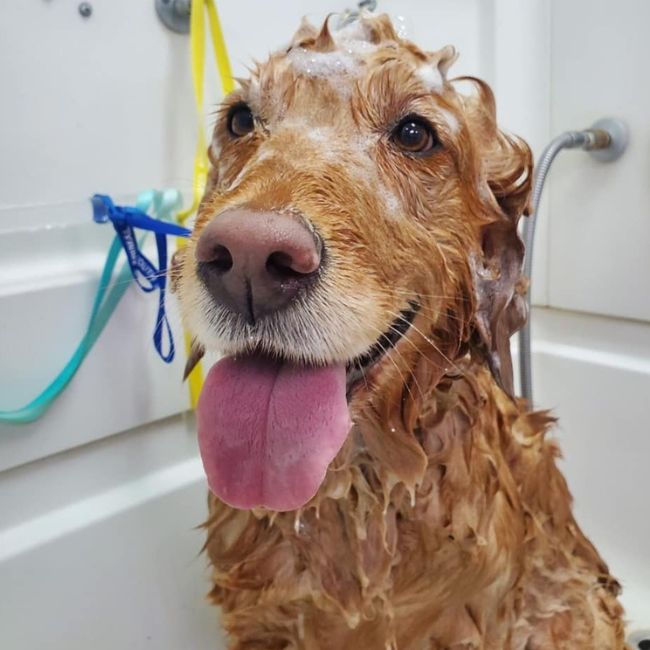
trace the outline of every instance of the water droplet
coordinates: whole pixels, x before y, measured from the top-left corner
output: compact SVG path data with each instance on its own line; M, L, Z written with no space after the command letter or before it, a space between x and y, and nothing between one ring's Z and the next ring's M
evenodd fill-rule
M400 39L408 38L410 33L412 32L410 21L406 17L402 15L393 15L392 18L393 25L398 36Z

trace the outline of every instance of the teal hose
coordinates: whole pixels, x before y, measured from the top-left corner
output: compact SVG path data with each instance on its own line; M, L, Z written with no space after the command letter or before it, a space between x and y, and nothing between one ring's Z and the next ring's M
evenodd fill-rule
M115 236L109 250L103 269L86 332L65 366L48 386L35 398L23 407L13 410L0 410L0 423L23 424L36 420L44 414L67 386L98 339L129 286L132 276L128 263L123 264L114 282L110 283L122 247L119 239ZM152 209L156 217L163 219L171 219L180 205L180 193L175 190L168 190L164 192L150 191L140 193L136 206L144 211Z

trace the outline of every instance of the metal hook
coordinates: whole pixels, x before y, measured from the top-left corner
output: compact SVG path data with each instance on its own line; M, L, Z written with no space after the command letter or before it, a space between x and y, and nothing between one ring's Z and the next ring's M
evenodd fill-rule
M360 0L357 4L357 8L353 10L351 9L347 9L342 12L337 23L337 29L340 29L353 22L359 18L363 11L374 12L377 8L378 3L377 0Z
M156 11L162 23L169 29L174 32L184 34L189 33L190 25L191 0L155 0L155 5Z

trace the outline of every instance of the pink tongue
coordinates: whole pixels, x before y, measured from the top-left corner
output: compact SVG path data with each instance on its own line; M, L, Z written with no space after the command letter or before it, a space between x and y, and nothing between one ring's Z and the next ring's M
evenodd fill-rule
M260 506L279 511L295 510L313 497L324 478L328 466L341 447L351 426L346 399L346 376L344 366L301 367L256 356L224 358L212 367L206 379L197 408L200 450L210 489L221 499L233 507L245 509Z

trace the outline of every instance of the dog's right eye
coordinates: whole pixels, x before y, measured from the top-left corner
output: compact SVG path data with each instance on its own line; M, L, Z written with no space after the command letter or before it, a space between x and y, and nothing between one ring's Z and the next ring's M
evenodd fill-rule
M392 138L396 145L405 152L416 155L425 155L431 152L439 143L433 127L425 120L418 116L408 116L401 121L393 131Z
M254 130L254 118L251 110L246 104L240 104L233 107L229 112L227 122L228 130L234 137L241 137L248 134Z

